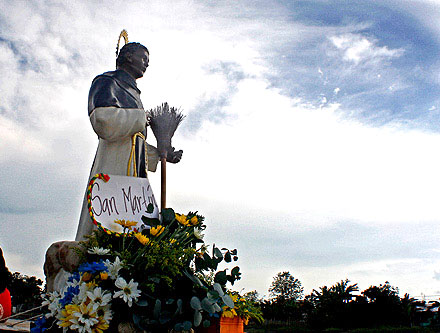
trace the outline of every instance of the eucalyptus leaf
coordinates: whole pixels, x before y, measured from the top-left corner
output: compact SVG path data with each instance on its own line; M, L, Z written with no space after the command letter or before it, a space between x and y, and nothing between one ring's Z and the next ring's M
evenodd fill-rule
M141 307L149 306L148 305L148 304L147 300L141 300L139 301L135 304Z
M175 213L173 209L169 208L165 208L161 213L164 224L167 225L172 222L174 221L175 217Z
M211 326L211 322L208 320L204 320L203 323L203 327L207 328Z
M202 313L201 315L200 311L196 310L194 314L194 326L197 327L199 326L202 320Z
M134 314L133 313L132 320L133 318L133 323L134 323L136 327L140 328L140 317L138 315Z
M201 282L199 278L191 274L186 271L183 271L183 273L197 285L202 287L204 286L202 282Z
M215 311L211 301L207 298L205 297L202 301L201 303L202 309L211 314L215 313Z
M213 251L214 256L218 258L223 258L223 256L221 252L218 248L214 246Z
M151 227L155 227L160 224L160 220L156 218L152 218L144 216L141 219L144 224Z
M182 307L183 303L182 299L178 299L177 302L177 308L176 313L181 314L182 314Z
M219 295L219 297L223 296L224 294L223 290L220 284L218 283L214 283L213 288Z
M169 305L174 303L174 299L168 299L166 302L167 305Z
M222 310L222 308L216 303L213 304L214 310L216 312L221 312Z
M189 321L185 321L183 324L183 328L185 331L189 331L192 327L192 323Z
M220 296L218 292L214 290L209 290L211 291L208 291L207 295L208 299L212 300L213 301L217 300Z
M197 311L201 310L202 308L201 303L198 297L194 296L191 299L190 304L193 309Z
M174 330L178 332L181 332L183 329L183 324L181 323L176 323L174 327Z
M222 271L217 272L214 278L214 282L216 282L222 285L225 285L227 281L226 270Z
M150 214L153 213L154 209L154 207L152 203L149 203L147 207L147 208L146 212Z
M155 318L159 318L161 310L161 301L158 299L157 299L154 307L153 314Z
M229 251L225 253L224 258L225 262L229 263L230 262L232 261L231 255Z
M229 295L226 294L222 296L222 300L225 304L226 305L231 308L234 308L234 303L232 299Z

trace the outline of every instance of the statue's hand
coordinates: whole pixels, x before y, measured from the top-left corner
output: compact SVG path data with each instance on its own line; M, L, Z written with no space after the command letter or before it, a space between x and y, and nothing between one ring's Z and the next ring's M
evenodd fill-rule
M148 111L145 112L146 120L146 126L149 126L150 125L151 117L151 113Z
M176 148L172 147L168 150L167 155L167 162L173 163L177 163L181 160L183 152L183 150L182 150L175 151L175 149Z

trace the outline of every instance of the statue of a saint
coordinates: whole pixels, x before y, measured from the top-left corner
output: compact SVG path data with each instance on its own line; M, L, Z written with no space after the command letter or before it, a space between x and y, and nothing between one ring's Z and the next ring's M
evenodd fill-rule
M140 92L135 81L143 76L149 64L149 52L146 47L138 43L126 43L119 52L116 63L116 70L98 75L93 81L90 89L88 103L88 113L93 128L100 139L89 179L99 172L114 175L128 175L126 170L132 170L134 175L146 178L147 171L155 171L159 157L156 148L145 143L149 115L144 111L140 96ZM96 227L91 221L85 196L83 203L79 224L75 240L84 240L84 235L90 234ZM172 147L167 156L167 162L178 163L182 155L182 150L176 151ZM143 134L135 138L134 134L139 133ZM132 143L136 144L132 151Z

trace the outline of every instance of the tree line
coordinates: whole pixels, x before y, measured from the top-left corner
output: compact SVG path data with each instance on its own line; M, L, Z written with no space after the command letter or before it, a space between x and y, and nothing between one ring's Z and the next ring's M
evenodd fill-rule
M261 307L265 320L271 322L278 322L291 327L289 331L321 331L325 330L346 331L362 328L381 328L381 332L386 327L402 328L427 327L436 331L440 328L439 311L440 302L426 303L415 299L406 294L402 297L399 296L399 289L386 282L377 286L372 286L360 292L357 283L351 284L348 279L338 282L331 286L324 286L314 290L308 295L304 295L304 290L299 280L295 278L288 272L280 272L274 278L269 290L270 300L259 298L258 293L254 291L246 294L247 298L257 303Z

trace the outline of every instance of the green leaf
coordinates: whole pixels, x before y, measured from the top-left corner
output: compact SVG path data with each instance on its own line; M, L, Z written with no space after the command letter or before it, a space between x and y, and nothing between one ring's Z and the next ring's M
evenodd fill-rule
M201 315L200 311L196 310L194 314L194 326L197 327L199 326L202 320L202 313Z
M192 323L189 321L185 321L183 324L183 328L185 331L189 331L192 327Z
M154 208L154 207L152 203L149 203L147 207L147 211L146 209L147 213L151 214L152 212L153 214Z
M157 299L154 307L153 314L155 318L159 318L161 310L161 301L158 299Z
M149 277L148 280L152 282L157 284L160 283L160 278L154 277Z
M210 290L209 292L208 290L207 297L208 299L213 301L217 300L220 296L218 292L214 290Z
M149 306L148 305L148 304L147 300L141 300L139 301L135 304L141 307Z
M224 295L224 292L220 284L218 283L214 283L213 288L218 294L219 296L220 297Z
M132 320L133 318L133 323L134 323L136 327L140 328L140 317L138 315L134 314L133 313Z
M234 267L231 271L231 275L236 276L241 274L240 272L239 274L240 268L238 266Z
M230 262L232 261L231 255L229 251L225 253L224 258L225 262L229 263Z
M201 310L202 309L200 301L198 297L194 296L191 299L190 304L193 309L197 311ZM196 326L198 326L197 324Z
M225 285L227 281L226 270L222 271L217 272L214 278L214 282L216 282L222 285Z
M141 219L144 224L152 227L155 227L160 224L160 220L156 218L152 218L144 216Z
M201 303L202 309L211 314L213 314L215 311L211 301L207 298L205 297L202 301Z
M211 322L208 320L204 320L203 323L203 327L207 328L211 326Z
M175 213L173 209L169 208L165 208L161 213L163 221L164 224L167 225L174 221L175 217Z
M190 273L186 272L188 271L183 271L184 274L197 285L201 287L203 287L204 286L202 282L201 282L199 278Z
M222 296L222 300L225 304L226 305L231 308L234 308L234 303L232 299L229 295L226 294Z
M223 258L223 256L221 252L218 248L214 246L213 251L213 255L217 258Z

